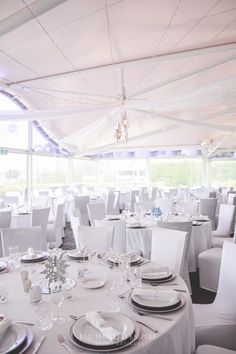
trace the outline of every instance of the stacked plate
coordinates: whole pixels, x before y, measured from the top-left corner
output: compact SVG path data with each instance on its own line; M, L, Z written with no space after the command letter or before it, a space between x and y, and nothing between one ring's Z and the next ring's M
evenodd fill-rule
M147 313L154 313L171 312L179 309L184 306L185 302L183 297L178 294L175 290L167 289L135 289L130 295L128 299L132 307L137 311L144 314Z
M31 344L33 340L33 334L31 330L19 324L13 323L6 331L1 339L0 344L0 353L3 354L11 354L9 353L21 354L25 352L29 347Z
M145 283L149 283L153 285L160 283L164 283L170 281L174 279L176 275L175 274L172 270L167 267L162 267L156 268L158 267L152 267L154 268L149 268L143 269L142 274L142 281Z
M26 263L31 263L40 262L46 260L48 256L47 253L39 251L36 251L35 254L28 255L30 254L26 253L21 256L21 262Z
M84 253L80 252L82 251L77 250L73 250L68 252L67 251L67 256L72 259L76 260L85 261L83 260L88 260L88 254Z
M127 258L130 263L131 266L135 266L140 264L144 261L142 257L140 255L134 254L127 254ZM111 264L119 265L119 261L113 256L109 257L108 257L107 261Z
M5 262L0 261L0 272L6 269L7 266Z
M111 313L101 312L100 315L106 322L106 327L111 327L116 330L121 334L120 339L113 341L104 336L99 330L91 325L87 320L85 316L81 317L69 330L68 334L69 340L76 346L88 350L99 352L109 352L119 350L124 348L134 343L138 338L140 334L140 329L134 321L128 317L120 313Z

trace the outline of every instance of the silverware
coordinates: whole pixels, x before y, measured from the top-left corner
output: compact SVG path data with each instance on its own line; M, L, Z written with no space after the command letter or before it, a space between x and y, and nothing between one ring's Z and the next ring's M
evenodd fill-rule
M36 354L39 350L43 342L46 337L45 335L43 336L35 343L32 354Z
M168 317L163 316L158 314L152 313L154 314L150 313L140 312L141 311L133 310L141 316L154 317L169 321L173 321L173 319Z
M70 347L66 344L64 336L62 334L58 334L60 335L57 335L57 339L60 345L62 345L66 350L67 348L67 350L70 354L74 354L74 353Z
M33 326L36 324L32 322L22 321L17 321L19 320L13 322L17 323L24 324L26 325Z
M172 282L170 283L148 283L152 286L167 286L180 285L178 283Z
M155 333L158 333L158 330L152 326L142 321L135 319L136 322L140 324L141 324Z
M70 313L69 317L74 320L76 321L83 317L84 317L84 315L77 317L79 316L71 315Z

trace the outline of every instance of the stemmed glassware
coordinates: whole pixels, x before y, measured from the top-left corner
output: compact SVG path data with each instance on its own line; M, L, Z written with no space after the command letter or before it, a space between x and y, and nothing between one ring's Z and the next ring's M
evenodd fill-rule
M60 316L60 309L63 303L64 299L64 293L62 289L60 291L54 292L51 293L51 299L53 304L55 305L56 309L56 315L53 319L53 321L57 324L63 324L65 320L64 318Z
M8 250L10 263L11 263L10 265L12 269L16 269L20 267L20 255L18 246L9 246Z

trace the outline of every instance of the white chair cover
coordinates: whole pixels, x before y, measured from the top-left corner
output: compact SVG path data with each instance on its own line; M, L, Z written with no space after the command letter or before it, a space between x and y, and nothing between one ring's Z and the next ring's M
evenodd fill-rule
M95 220L103 220L105 217L105 204L102 202L97 203L87 204L87 208L90 221L90 224L94 226L95 224Z
M140 193L140 191L138 190L131 190L130 201L130 208L131 212L134 212L134 205L136 202L136 197L139 197Z
M106 214L113 215L118 215L120 214L119 209L119 196L120 192L118 191L109 191L107 196L106 197Z
M79 242L86 246L91 250L95 250L99 252L109 251L111 249L113 242L114 227L112 226L101 227L91 226L79 226L78 229L79 240L75 239L77 249L78 247L79 249Z
M169 199L157 198L155 202L155 206L160 208L162 212L167 214L171 214L173 213L173 209L174 201L173 199Z
M80 210L81 218L81 225L88 226L89 224L89 218L87 209L87 205L89 202L89 196L75 196L74 199L74 208Z
M216 230L212 232L212 236L215 237L229 237L231 232L231 227L235 210L235 205L226 204L222 204L220 205L219 218L218 224Z
M73 209L70 215L70 219L71 227L73 232L74 240L77 240L79 244L79 242L78 227L81 226L81 219L80 210L78 209Z
M62 238L64 237L64 231L63 227L64 223L64 203L62 204L58 204L57 207L54 223L53 224L49 224L47 225L46 234L47 242L54 241L52 242L56 242L56 246L58 247L61 246L62 242Z
M202 345L204 346L199 346L197 349L196 354L236 354L236 351L234 351L227 349L219 347L208 345Z
M23 228L3 228L1 233L2 239L2 244L3 256L6 256L5 257L9 255L8 250L9 246L18 246L20 252L25 252L30 247L34 248L36 250L42 250L42 233L41 226L33 226L35 227Z
M151 194L151 200L154 201L157 199L159 193L158 192L158 187L152 187Z
M150 259L151 255L150 253L152 242L152 230L149 228L138 229L132 228L127 228L126 233L126 248L127 252L135 252L145 258Z
M178 274L182 274L187 243L187 232L180 231L176 230L154 227L152 233L151 260L155 261L163 265L163 266L167 266L174 270Z
M126 224L124 220L95 220L95 226L100 227L114 226L113 247L113 251L121 253L124 252L126 252Z
M227 203L227 204L236 205L236 193L231 192L231 193L228 194Z
M192 224L191 220L190 222L175 222L169 221L171 222L166 221L168 222L159 222L157 223L158 227L163 228L170 229L187 232L187 239L185 251L184 256L184 261L181 273L180 272L181 275L184 279L191 293L191 285L190 281L188 268L189 256L189 251L191 239Z
M5 228L10 227L11 223L11 217L12 211L1 211L0 214L0 228Z
M210 198L208 199L200 199L199 211L200 215L207 215L212 222L212 223L213 228L215 224L215 220L214 222L216 212L217 202L218 200L215 198Z
M236 278L233 273L236 266L236 244L225 241L223 248L220 272L218 291L215 299L213 303L205 305L195 304L193 305L195 320L196 345L209 344L227 348L228 349L236 349L236 295Z
M32 226L41 226L42 232L42 249L45 250L47 249L46 244L46 232L48 221L50 210L50 208L42 208L38 209L33 209L32 212Z

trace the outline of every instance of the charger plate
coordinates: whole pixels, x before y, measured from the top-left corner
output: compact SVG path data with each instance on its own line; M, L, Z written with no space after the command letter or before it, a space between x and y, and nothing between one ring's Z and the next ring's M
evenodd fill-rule
M23 325L13 323L6 331L1 339L0 344L0 353L2 354L6 354L11 353L17 350L23 343L26 339L27 333L26 329Z
M152 314L167 313L176 311L182 308L185 304L186 303L184 297L180 295L179 298L180 301L179 302L177 305L170 308L155 309L145 308L141 307L141 306L136 304L132 299L130 294L128 297L128 301L131 306L137 311L140 313L145 314Z

